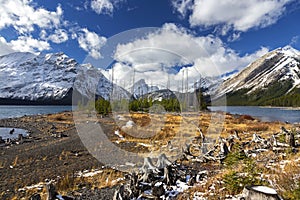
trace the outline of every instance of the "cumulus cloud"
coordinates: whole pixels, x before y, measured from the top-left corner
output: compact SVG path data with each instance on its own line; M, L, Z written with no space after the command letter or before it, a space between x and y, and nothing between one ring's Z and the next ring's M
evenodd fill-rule
M50 45L48 42L40 40L35 39L30 36L26 37L27 36L21 36L16 39L17 40L12 40L9 42L7 42L5 38L1 37L0 38L0 55L3 55L14 52L29 52L33 53L40 52L44 50L48 50L50 49Z
M67 31L63 29L58 29L53 32L55 33L53 33L47 37L45 31L42 31L40 35L41 35L41 38L46 38L47 40L51 40L53 42L57 44L62 43L68 40L69 39Z
M113 4L108 0L92 0L91 3L91 8L98 14L111 14L113 11Z
M100 36L94 32L89 31L89 30L85 28L80 30L82 31L79 33L78 40L79 46L84 50L91 56L96 59L100 58L101 57L100 50L102 46L106 43L106 38ZM73 36L76 37L78 36Z
M222 30L226 33L228 30L232 29L238 31L244 32L252 28L262 28L270 25L276 23L279 18L280 18L285 11L287 4L295 0L253 0L249 1L231 0L194 0L193 5L189 6L184 5L187 0L175 0L175 2L184 2L182 3L173 3L173 5L180 14L186 13L189 9L191 13L189 17L189 21L191 26L201 26L208 27L212 26L219 25L223 26Z
M17 39L8 41L3 37L1 37L1 42L0 50L1 54L11 53L13 51L31 52L35 53L39 51L47 50L51 49L50 43L54 43L59 44L65 42L70 38L78 41L79 47L90 53L88 54L95 58L100 58L100 49L106 40L105 38L100 36L93 32L88 31L88 29L83 29L74 23L72 24L64 19L62 7L58 5L55 10L51 11L39 6L31 0L0 0L0 30L11 28L15 30ZM107 7L107 5L103 0L102 6ZM36 33L40 33L37 37Z
M297 44L299 40L299 36L296 36L292 37L292 38L289 45L291 45L292 46Z
M172 5L183 17L186 16L187 11L190 10L193 4L193 1L191 0L173 0L172 3Z
M191 83L199 78L199 76L218 76L237 69L241 69L251 62L260 57L269 51L267 48L263 47L259 49L254 53L241 56L236 52L225 45L220 38L209 35L207 36L196 36L185 29L172 24L165 24L162 28L149 34L145 38L140 38L128 43L118 45L115 52L114 57L118 64L113 73L117 73L119 78L128 71L130 66L132 72L135 68L136 80L143 78L161 85L166 85L168 79L173 81L173 87L177 87L182 79L182 70L187 70L189 75ZM179 66L185 66L179 71L174 69ZM125 80L132 76L124 76ZM123 69L121 66L125 66Z
M32 0L13 0L15 1L7 0L0 0L0 29L11 26L21 34L22 34L34 31L34 26L37 26L41 28L54 28L60 26L61 20L63 13L62 9L60 5L56 8L56 11L49 11L43 8L37 8L33 5Z
M92 9L93 10L98 14L109 14L109 15L113 13L114 9L119 2L124 1L122 0L92 0L90 5Z
M23 36L19 36L17 40L13 40L9 42L13 50L23 52L30 52L34 53L36 52L40 52L44 50L49 50L50 48L50 44L46 41L39 40L31 37L30 35L29 37Z
M8 43L7 43L6 39L0 36L0 56L3 55L8 54L14 52L14 50L12 49L10 44Z

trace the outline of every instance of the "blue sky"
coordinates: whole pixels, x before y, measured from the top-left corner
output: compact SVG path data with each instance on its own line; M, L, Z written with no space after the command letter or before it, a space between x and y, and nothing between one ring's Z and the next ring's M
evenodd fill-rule
M129 38L123 35L120 45L111 51L115 53L114 58L120 63L116 67L120 74L129 67L138 65L141 72L150 67L146 64L159 63L160 67L170 65L174 66L181 65L208 66L200 72L210 74L210 61L219 69L221 74L242 68L265 53L279 47L289 45L300 50L300 5L298 0L253 0L249 1L231 0L102 0L53 0L49 1L41 0L0 0L0 55L18 51L28 51L33 53L44 52L57 52L61 51L74 58L81 63L91 59L102 60L106 55L101 51L114 35L133 29L139 28L144 31L143 27L156 27L154 32L146 32L142 38ZM181 59L170 56L164 62L164 57L157 52L133 53L125 58L116 58L126 51L132 51L140 46L171 50L191 61L186 62ZM152 55L151 59L145 59L145 55ZM208 52L204 53L200 48L204 48ZM141 66L141 62L146 65Z

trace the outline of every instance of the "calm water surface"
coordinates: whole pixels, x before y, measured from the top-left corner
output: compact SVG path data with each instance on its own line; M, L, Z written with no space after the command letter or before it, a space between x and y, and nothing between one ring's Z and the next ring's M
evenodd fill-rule
M72 110L72 106L14 106L0 105L0 119L7 118L20 117L25 115L29 115L46 114L55 113L65 111L70 111Z
M72 106L14 106L0 105L0 119L8 118L21 117L25 115L30 115L45 114L56 113L64 111L70 111L72 110ZM19 133L25 136L26 136L27 132L27 130L21 129L16 129L15 127L15 130L13 134L9 134L9 131L13 128L9 128L1 127L0 130L0 135L3 139L12 138L17 138Z
M13 134L10 134L10 130L11 132L12 128L4 128L0 127L0 138L1 136L3 140L6 140L8 138L14 139L18 138L18 135L21 134L25 137L28 135L28 131L23 129L14 128L14 130Z
M250 115L258 118L263 121L280 121L294 123L300 122L300 108L293 108L273 107L268 107L248 106L211 106L213 107L208 107L213 111L223 111L228 112L232 114L239 114Z

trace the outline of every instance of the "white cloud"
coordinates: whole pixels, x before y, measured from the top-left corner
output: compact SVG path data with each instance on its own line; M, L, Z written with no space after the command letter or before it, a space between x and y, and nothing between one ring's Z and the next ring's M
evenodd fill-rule
M112 2L109 0L92 0L91 3L91 8L98 14L112 14L113 12L114 7Z
M94 32L90 32L88 29L84 28L85 29L81 29L81 33L78 34L78 40L79 46L84 50L91 56L96 59L100 58L101 57L100 50L102 46L106 43L106 38L100 36ZM73 36L76 37L77 37L77 36Z
M194 4L191 6L184 6L184 3L173 3L173 5L178 12L182 14L187 12L187 10L191 10L191 15L189 17L189 21L192 26L201 26L208 27L216 25L221 25L224 32L226 32L231 29L244 32L252 28L262 28L268 26L277 22L284 12L287 4L294 0L253 0L249 1L231 0L194 0ZM181 2L185 2L184 0Z
M292 37L292 38L289 45L291 45L292 46L297 44L299 40L299 36L296 36Z
M225 73L230 72L236 69L241 69L256 59L268 52L268 49L263 47L259 49L254 53L241 56L236 52L228 47L217 37L211 36L212 35L199 37L194 35L186 30L173 24L165 24L162 28L155 32L151 33L145 37L126 44L119 44L116 49L114 56L115 60L119 62L118 67L114 69L115 77L122 78L121 74L126 74L129 67L136 69L136 80L143 78L157 84L166 85L168 77L173 83L173 87L178 87L182 78L182 73L180 72L174 71L174 66L191 65L184 70L188 69L190 81L192 82L198 79L199 75L204 76L218 76ZM125 76L123 75L125 80L133 76ZM173 70L171 75L169 70ZM126 66L123 68L120 66Z
M61 20L63 12L61 6L57 6L56 11L49 11L43 8L37 8L32 2L32 0L13 0L15 1L7 0L0 0L0 30L6 27L11 26L21 34L22 34L34 31L35 27L33 26L37 26L40 28L56 28L61 24Z
M30 52L34 53L43 51L44 50L49 50L50 48L50 44L46 41L39 40L31 37L30 35L29 37L23 36L19 36L17 40L13 40L9 42L9 43L13 50L23 52Z
M48 50L50 49L50 45L48 42L40 40L35 39L30 36L19 36L18 39L7 42L5 38L1 37L0 38L0 55L3 55L8 54L14 52L28 52L35 53L40 52L44 50Z
M60 44L58 43L62 43L68 40L68 32L67 34L66 30L62 29L58 29L54 31L54 33L49 36L48 39L55 43Z
M186 12L191 9L192 4L193 6L193 1L191 0L173 0L172 3L173 6L183 17L186 16Z
M0 56L3 55L8 54L14 52L14 50L12 49L10 44L8 43L7 43L6 39L0 36Z
M13 40L9 40L2 37L1 40L0 52L22 51L34 52L52 49L49 44L54 43L59 44L65 42L69 39L78 40L79 46L81 48L88 52L92 57L97 58L101 57L100 48L104 45L106 38L100 36L93 32L88 31L87 29L83 29L75 23L71 23L63 18L63 10L59 4L53 12L39 6L31 0L0 0L0 31L4 29L11 28L15 29L17 39ZM103 7L107 6L104 2ZM39 33L38 37L35 33Z

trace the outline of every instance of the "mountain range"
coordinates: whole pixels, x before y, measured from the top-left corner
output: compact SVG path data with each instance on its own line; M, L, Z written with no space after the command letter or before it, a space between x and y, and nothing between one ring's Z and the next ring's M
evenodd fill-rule
M72 94L75 92L79 97L83 97L88 99L95 98L112 99L123 99L140 98L146 95L154 98L169 96L170 91L154 85L149 86L144 79L140 79L132 85L124 88L113 83L104 76L101 71L89 64L79 64L78 62L62 53L42 54L37 55L29 53L13 53L0 57L0 104L72 104ZM191 87L194 89L201 89L204 95L214 97L215 102L219 98L226 95L228 105L272 105L285 100L285 96L292 98L300 93L300 52L287 45L286 47L276 49L268 53L250 64L241 71L224 81L223 77L202 77Z
M0 57L0 104L66 104L71 105L72 101L72 93L75 92L79 94L79 96L89 99L96 95L105 99L108 99L113 93L113 91L117 92L123 98L129 99L131 95L123 88L111 83L98 69L89 64L79 64L74 59L70 58L63 53L44 54L36 55L29 53L13 53Z
M289 46L276 49L266 54L250 64L243 70L224 82L213 92L216 99L222 96L226 95L227 101L227 105L268 105L279 104L275 102L280 99L288 101L297 101L293 99L294 95L298 95L300 86L300 52Z

